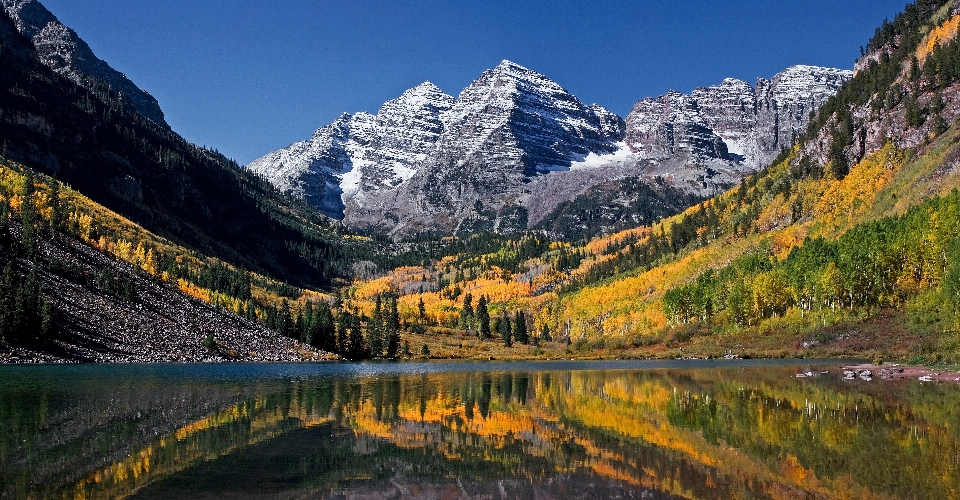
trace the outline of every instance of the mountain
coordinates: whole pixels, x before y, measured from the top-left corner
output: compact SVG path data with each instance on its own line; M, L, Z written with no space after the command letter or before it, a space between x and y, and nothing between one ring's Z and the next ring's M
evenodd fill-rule
M217 152L194 146L166 127L148 118L130 103L126 93L120 93L100 79L87 80L82 85L50 68L30 37L16 29L17 20L33 19L46 12L37 2L8 2L0 13L0 42L5 48L0 54L0 86L8 91L0 93L0 135L3 145L3 157L54 177L154 233L210 257L217 257L237 266L288 281L297 286L329 287L334 279L349 271L349 265L342 264L342 240L331 222L300 201L283 196L276 189ZM17 19L8 14L9 10L19 14Z
M660 177L682 191L697 196L711 195L739 181L743 176L762 167L795 139L811 114L853 74L849 71L796 65L767 80L759 79L755 87L731 78L716 86L697 89L689 96L675 92L638 102L626 121L598 105L587 106L546 76L506 60L483 74L454 99L431 84L422 84L383 106L375 117L364 113L343 116L321 129L310 139L270 153L247 166L282 190L296 194L353 229L405 236L431 232L441 234L493 231L508 233L534 227L566 227L552 219L561 203L566 218L589 220L587 213L573 214L569 203L595 185L626 179L649 183ZM604 210L582 198L574 206L587 211Z
M684 209L675 205L676 177L639 185L632 176L591 186L535 225L541 232L498 238L483 236L459 254L402 269L354 287L350 306L362 310L371 308L370 290L388 286L399 291L411 321L426 317L427 339L446 339L451 327L485 338L489 331L517 354L556 347L573 357L833 357L841 355L919 363L957 363L960 359L960 34L960 0L920 0L878 28L852 74L798 67L754 87L732 80L685 95L676 93L643 102L627 121L624 148L605 159L626 167L639 156L652 170L670 162L713 162L743 169L751 158L772 155L784 144L792 145L732 187ZM605 155L597 155L576 166L533 178L526 188L579 172L599 172ZM829 98L817 102L796 89L829 89L846 79ZM492 342L483 339L453 355L474 356ZM612 233L585 241L596 227L605 227ZM574 241L549 241L553 233L573 234ZM647 135L637 133L638 124L650 124ZM812 117L804 118L811 106L820 106ZM739 127L749 117L752 129ZM531 347L522 345L532 331Z
M280 189L302 197L330 217L342 219L348 206L361 207L368 194L374 195L394 188L411 177L428 157L444 129L440 114L449 110L454 100L428 81L404 92L400 97L384 104L376 116L366 113L344 114L332 123L317 130L309 140L296 143L284 149L272 152L248 165L248 170L263 175Z
M341 116L337 121L317 131L312 139L269 154L247 166L280 188L293 191L352 227L382 229L410 234L435 229L448 234L466 221L475 229L492 228L497 224L526 228L523 217L511 224L497 213L511 210L509 200L523 199L523 184L533 177L570 168L573 161L591 154L613 153L623 137L623 119L597 105L587 106L546 76L505 60L495 68L485 72L454 100L428 82L406 92L399 98L384 105L375 117L363 114ZM328 197L340 195L340 204ZM332 210L342 205L342 214Z
M52 70L79 85L93 89L93 80L98 80L108 87L124 101L145 117L162 127L169 128L164 119L163 113L156 99L95 55L89 45L78 36L76 32L65 26L37 0L0 0L7 14L13 21L18 31L31 40L41 61Z
M789 147L804 129L811 115L853 75L853 71L807 66L792 66L774 76L771 80L760 78L753 87L742 80L727 78L720 85L698 88L688 95L673 91L656 98L647 98L638 102L626 118L626 145L637 158L658 160L651 168L645 169L646 175L663 175L678 187L703 195L712 194L769 164L784 148Z

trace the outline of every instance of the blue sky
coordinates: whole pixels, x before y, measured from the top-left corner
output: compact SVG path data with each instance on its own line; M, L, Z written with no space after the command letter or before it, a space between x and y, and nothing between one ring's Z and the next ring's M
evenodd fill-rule
M547 75L588 104L596 102L624 117L637 100L673 89L685 92L735 76L753 84L758 76L768 78L791 64L805 64L849 68L884 18L892 19L905 6L905 0L710 1L706 0L487 1L477 2L412 0L408 1L228 0L41 0L63 23L77 31L101 58L158 98L170 125L191 142L217 149L244 165L269 151L302 139L343 112L376 111L382 103L426 80L455 96L483 71L508 59Z

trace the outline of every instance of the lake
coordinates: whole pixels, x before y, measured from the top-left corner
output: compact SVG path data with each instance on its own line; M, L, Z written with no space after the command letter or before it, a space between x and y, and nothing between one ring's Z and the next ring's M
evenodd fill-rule
M0 366L0 498L540 498L960 498L960 386L914 381L844 381L837 362L718 360L700 361L342 363L295 364Z

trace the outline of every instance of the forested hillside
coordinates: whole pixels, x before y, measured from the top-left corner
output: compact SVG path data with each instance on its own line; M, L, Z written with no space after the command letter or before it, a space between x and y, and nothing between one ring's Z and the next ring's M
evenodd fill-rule
M536 234L512 239L473 253L449 257L430 265L398 269L388 276L350 287L343 297L362 310L379 294L399 294L400 316L426 330L460 339L460 345L474 337L508 345L517 339L516 319L521 317L526 342L541 345L513 351L528 354L545 347L588 356L627 351L643 355L813 355L863 353L927 360L955 359L959 351L957 306L960 274L958 240L960 139L957 123L960 112L960 10L954 1L920 1L878 29L857 65L857 75L827 102L792 148L785 149L772 165L729 191L660 222L578 244L552 242ZM456 342L439 342L454 353Z
M80 353L65 354L96 322L127 325L134 318L153 329L164 321L138 312L147 288L169 303L189 295L214 308L219 327L196 328L196 320L181 316L167 337L199 350L191 354L253 359L235 332L218 339L218 331L277 332L308 357L331 351L352 359L373 357L748 356L867 354L927 361L957 360L960 353L960 193L960 9L954 1L922 0L879 28L858 62L856 75L813 116L805 132L769 166L732 189L666 219L660 218L696 201L665 185L602 184L585 193L592 203L569 202L558 206L550 224L512 237L481 234L395 243L382 236L358 237L213 151L196 147L127 108L107 87L81 88L40 66L28 42L1 18L0 133L4 140L0 170L0 236L3 240L3 344L24 356L61 349L60 358L85 359ZM94 295L125 310L107 319L70 308ZM57 298L61 286L76 291L73 304ZM551 239L559 233L575 236L573 242Z

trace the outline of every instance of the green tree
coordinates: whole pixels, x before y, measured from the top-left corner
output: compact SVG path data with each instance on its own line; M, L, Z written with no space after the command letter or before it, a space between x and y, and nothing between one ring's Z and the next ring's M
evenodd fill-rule
M383 306L381 296L376 296L375 307L371 317L367 324L367 345L369 346L370 354L373 358L381 357L384 351L385 327L383 316Z
M513 337L518 342L525 345L529 343L529 336L527 328L525 315L523 311L517 311L513 325Z
M513 343L512 334L511 324L509 319L506 315L502 313L499 319L498 323L498 327L499 333L503 342L504 346L511 347Z
M489 313L487 306L488 302L486 296L481 296L478 301L476 314L478 325L478 335L480 339L484 339L489 338L491 334Z
M474 312L472 303L473 297L471 293L467 293L464 297L460 315L460 319L459 326L463 329L470 329L474 316Z
M321 301L314 312L314 320L311 326L311 345L317 348L331 352L336 352L336 327L334 317L331 308L327 302Z

